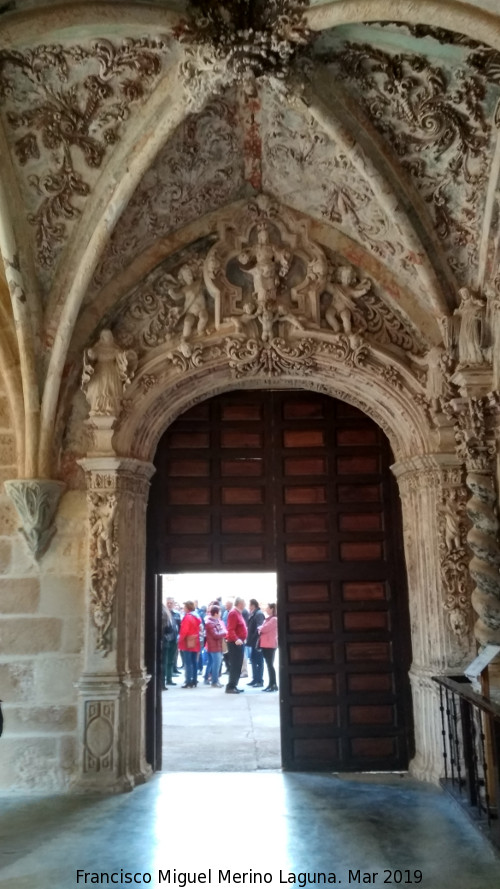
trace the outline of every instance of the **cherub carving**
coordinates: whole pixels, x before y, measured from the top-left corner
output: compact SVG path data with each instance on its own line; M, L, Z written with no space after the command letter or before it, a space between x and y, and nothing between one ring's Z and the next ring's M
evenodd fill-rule
M244 326L248 335L254 335L254 331L250 332L248 327L255 322L260 324L262 341L267 342L273 338L274 334L274 325L279 322L286 322L294 329L302 331L305 329L304 322L300 316L292 314L286 306L280 305L276 305L271 299L263 303L259 303L255 306L248 303L245 304L243 313L238 316L231 316L238 332L242 332Z
M201 265L197 263L186 263L178 270L177 279L168 291L171 298L175 301L183 301L183 305L179 314L183 319L182 339L185 343L190 337L196 324L196 334L202 334L206 329L209 318L206 301Z
M111 330L102 330L96 345L84 351L84 363L81 387L85 394L90 407L90 416L119 416L123 394L126 387L131 383L137 366L137 356L134 351L121 349L116 343Z
M372 283L366 278L356 284L356 276L353 269L349 266L340 266L334 273L331 267L330 275L324 290L330 295L331 299L324 316L327 323L335 333L344 333L351 340L356 340L356 346L360 336L353 331L353 316L357 308L355 300L369 291Z
M272 244L270 239L268 227L264 221L258 224L257 242L256 246L245 249L239 255L238 259L243 271L251 276L253 280L253 291L258 304L263 304L276 301L280 280L286 276L289 270L291 259L291 253L288 249Z

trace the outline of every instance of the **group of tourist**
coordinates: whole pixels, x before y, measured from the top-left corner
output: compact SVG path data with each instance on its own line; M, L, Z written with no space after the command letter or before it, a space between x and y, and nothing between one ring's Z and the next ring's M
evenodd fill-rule
M223 664L229 677L224 691L228 694L240 694L245 690L238 687L239 679L247 674L246 663L249 659L252 670L252 678L248 685L272 693L278 690L274 660L278 642L276 603L267 604L265 615L256 599L250 599L248 611L243 598L237 597L233 601L227 601L224 608L220 599L199 608L194 601L188 600L183 603L183 616L170 596L163 608L162 646L163 688L176 684L173 675L181 675L177 665L179 653L182 659L185 677L183 688L197 687L199 674L204 673L204 683L213 687L222 688L220 680ZM264 689L264 662L268 673L268 685Z

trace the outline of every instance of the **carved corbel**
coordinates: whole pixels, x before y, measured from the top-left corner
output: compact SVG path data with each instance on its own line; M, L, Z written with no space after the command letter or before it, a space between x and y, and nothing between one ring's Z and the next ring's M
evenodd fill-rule
M5 480L5 488L8 495L14 504L22 523L20 530L35 558L39 559L46 551L57 529L54 523L54 519L61 496L66 487L63 482L45 479L34 479L22 480Z

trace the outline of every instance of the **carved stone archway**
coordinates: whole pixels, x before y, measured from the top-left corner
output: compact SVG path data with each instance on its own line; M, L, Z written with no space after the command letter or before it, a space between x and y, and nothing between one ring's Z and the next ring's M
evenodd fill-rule
M87 641L84 672L79 685L82 752L80 784L117 790L144 781L150 771L144 756L144 694L147 681L143 664L145 509L152 461L160 436L176 417L198 402L234 388L297 388L325 393L353 404L371 417L387 434L397 462L393 468L401 490L414 659L412 669L416 754L410 769L420 779L436 781L441 773L441 727L431 675L459 667L470 658L473 648L465 543L467 533L463 468L453 448L452 424L441 412L445 381L439 361L421 375L423 344L408 318L388 302L374 284L351 265L310 238L306 223L263 197L236 211L232 224L225 223L203 253L184 254L177 266L155 270L154 279L135 291L114 325L113 335L102 336L86 356L84 386L91 411L87 424L94 438L83 464L87 478L90 526ZM457 505L452 530L445 506L452 499ZM103 398L100 386L107 392L111 373L113 397Z

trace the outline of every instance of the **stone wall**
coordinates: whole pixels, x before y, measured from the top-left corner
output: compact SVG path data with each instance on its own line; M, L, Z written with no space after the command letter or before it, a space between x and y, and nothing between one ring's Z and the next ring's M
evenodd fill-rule
M9 789L52 791L65 789L73 772L76 754L76 691L74 685L82 671L84 576L86 552L86 501L84 492L70 491L62 499L56 520L58 529L48 553L37 564L18 530L19 521L13 504L2 490L0 497L0 694L4 716L4 730L0 743L0 790ZM0 475L2 480L16 477L13 442L9 433L9 417L5 399L0 395Z

